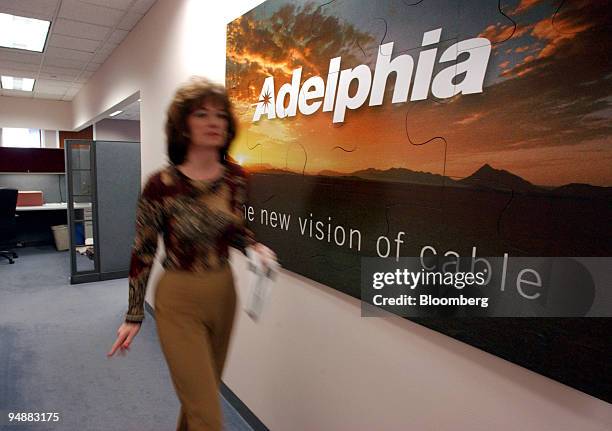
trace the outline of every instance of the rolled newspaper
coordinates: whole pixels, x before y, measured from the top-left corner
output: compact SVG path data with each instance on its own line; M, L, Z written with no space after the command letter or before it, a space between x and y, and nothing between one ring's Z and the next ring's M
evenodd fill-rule
M270 262L267 269L258 253L247 247L248 268L251 273L247 297L244 307L245 312L255 321L259 320L266 304L269 300L272 282L276 277L280 264L274 260Z

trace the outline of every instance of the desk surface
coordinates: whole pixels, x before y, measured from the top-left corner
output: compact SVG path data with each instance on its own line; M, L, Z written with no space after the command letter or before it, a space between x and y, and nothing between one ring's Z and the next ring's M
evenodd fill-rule
M68 205L65 201L61 203L47 203L41 206L17 206L16 209L18 211L29 211L52 210L67 210ZM75 209L80 209L91 208L91 203L75 203L74 206Z

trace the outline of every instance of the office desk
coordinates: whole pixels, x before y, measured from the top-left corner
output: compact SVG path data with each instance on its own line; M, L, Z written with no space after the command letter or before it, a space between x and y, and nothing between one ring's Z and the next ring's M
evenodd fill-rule
M18 206L16 209L18 215L17 220L17 241L23 246L54 245L54 239L51 226L67 224L67 212L68 206L66 202L60 203L48 203L41 206ZM78 219L83 219L83 211L91 208L91 203L74 203L75 215Z
M60 203L47 203L41 206L17 206L16 209L17 212L30 211L44 211L67 210L68 206L66 202ZM91 203L75 203L74 206L75 210L78 209L82 209L91 208Z

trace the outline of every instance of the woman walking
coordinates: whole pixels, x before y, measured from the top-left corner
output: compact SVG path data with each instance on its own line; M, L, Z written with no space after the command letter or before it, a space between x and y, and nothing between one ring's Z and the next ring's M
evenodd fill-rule
M181 404L177 430L222 430L222 417L218 391L232 329L236 305L236 297L228 247L233 246L245 254L247 246L256 251L266 267L276 261L276 254L263 244L257 243L252 232L246 227L242 214L247 195L247 176L245 171L229 157L228 151L236 133L236 123L231 104L224 87L199 77L195 77L178 89L168 111L166 129L169 165L151 175L146 182L138 202L135 239L132 254L129 277L129 305L125 320L118 330L118 336L107 356L126 351L139 330L144 317L144 302L147 283L157 248L158 233L163 236L166 255L163 261L164 272L157 284L155 294L155 320L163 354L167 362L174 388Z

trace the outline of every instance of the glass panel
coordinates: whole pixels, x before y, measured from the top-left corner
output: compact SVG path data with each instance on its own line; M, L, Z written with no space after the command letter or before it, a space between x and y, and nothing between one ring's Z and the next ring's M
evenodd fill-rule
M74 247L71 251L74 266L72 270L72 274L94 273L96 269L94 239L94 224L92 208L94 185L92 181L91 150L92 146L90 142L79 142L71 141L67 146L68 156L70 161L71 195L69 199L74 209L70 214L72 236Z
M76 247L84 246L85 244L85 239L84 222L74 222L73 225L73 231L74 243Z
M74 254L75 252L76 270L77 273L89 271L93 271L95 268L94 254L95 250L93 244L89 245L86 239L87 222L75 222L74 225L73 231L75 242L75 247Z
M71 147L71 154L72 168L73 170L86 169L90 169L90 144L72 144Z
M94 246L85 246L77 248L75 257L76 259L76 272L79 273L83 272L92 271L95 269L95 263L93 259L93 254Z
M93 220L87 220L83 223L85 223L85 234L86 244L91 245L95 244L94 243L93 224Z
M73 171L73 193L75 198L75 202L91 201L90 196L92 191L91 188L91 182L90 178L91 176L91 171Z
M80 224L84 225L85 231L85 239L89 239L89 242L85 243L86 245L93 244L93 219L92 214L91 207L87 208L82 208L92 204L88 203L75 203L75 208L72 214L72 219L75 224ZM79 229L83 229L80 226ZM83 233L80 230L79 233Z
M92 220L92 214L91 210L87 206L91 205L87 201L86 203L80 202L73 202L74 208L72 215L72 221Z

